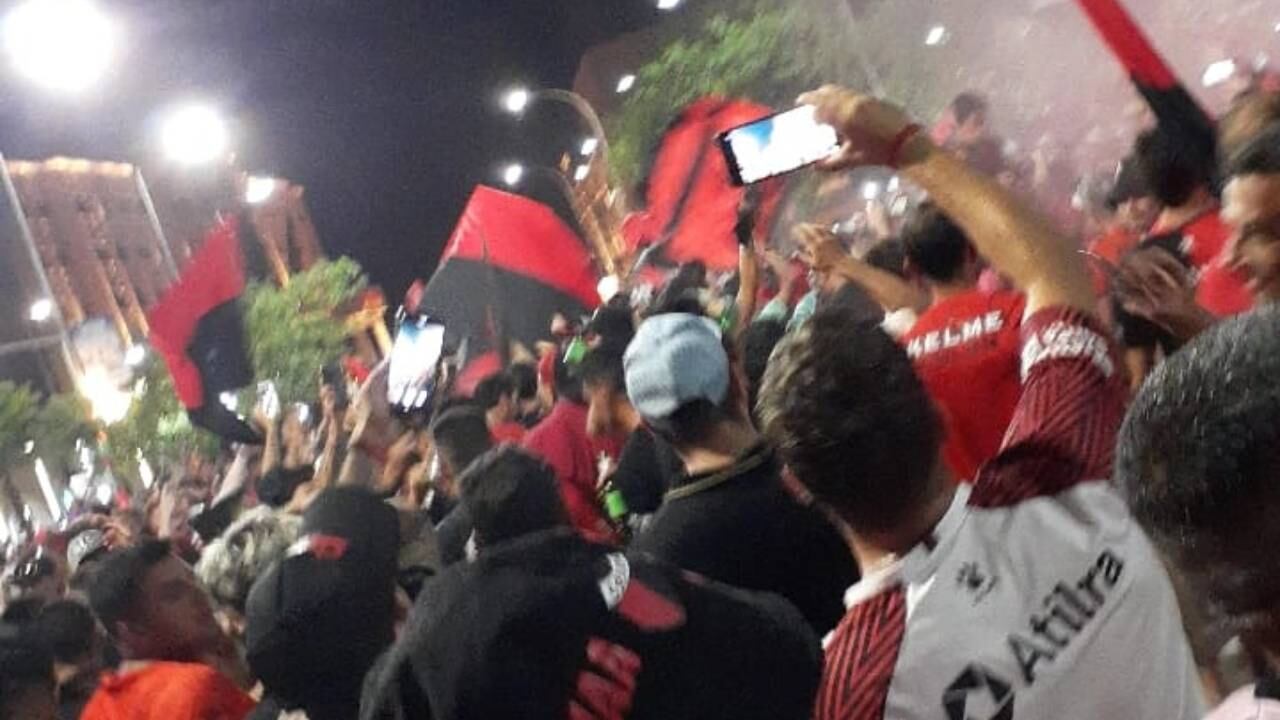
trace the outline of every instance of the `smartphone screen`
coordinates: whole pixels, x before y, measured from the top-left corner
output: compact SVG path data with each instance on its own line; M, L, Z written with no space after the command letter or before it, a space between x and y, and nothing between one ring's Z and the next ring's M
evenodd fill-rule
M276 387L272 381L263 381L258 384L256 389L257 409L260 412L268 419L274 420L278 418L280 413L280 400Z
M840 148L837 133L831 126L817 122L814 117L814 107L802 106L726 131L719 138L733 181L739 185L751 184L790 172L818 161L835 153Z
M434 393L438 366L443 350L445 330L444 326L431 320L425 316L405 318L393 344L388 374L388 400L393 407L403 412L413 412L427 407Z

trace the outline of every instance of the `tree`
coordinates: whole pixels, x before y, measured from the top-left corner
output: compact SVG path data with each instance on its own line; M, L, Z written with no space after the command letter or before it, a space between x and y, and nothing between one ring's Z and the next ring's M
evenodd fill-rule
M293 276L284 288L257 282L247 290L244 300L247 339L256 377L262 381L274 381L282 402L302 402L315 400L318 374L321 368L340 359L346 349L347 331L342 312L367 288L367 279L359 265L353 260L345 257L330 261L323 261Z
M214 458L219 447L219 438L192 425L178 400L169 374L163 363L152 360L145 365L133 402L125 419L104 429L105 440L100 449L116 475L136 484L139 480L139 459L144 458L161 466L180 464L192 453L207 458Z
M68 469L75 464L75 450L80 443L90 443L96 438L99 428L91 418L84 400L76 393L54 395L46 400L33 419L31 437L34 442L34 452L65 478L69 475Z
M867 84L861 53L854 52L846 0L736 0L718 4L700 19L670 26L670 33L656 59L637 70L637 83L618 110L606 118L610 139L611 172L624 187L630 187L642 177L648 159L668 123L690 102L708 95L742 97L778 107L790 106L798 93L837 79L858 88Z
M22 506L22 500L9 472L24 461L26 454L26 443L31 437L32 426L38 411L39 397L28 385L18 385L9 381L0 381L0 481L4 485L3 490L11 507L18 511ZM25 516L19 513L22 522L26 522Z

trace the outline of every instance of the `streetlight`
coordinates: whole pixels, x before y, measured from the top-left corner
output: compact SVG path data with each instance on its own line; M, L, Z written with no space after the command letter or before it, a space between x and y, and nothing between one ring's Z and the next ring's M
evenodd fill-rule
M101 77L110 61L115 45L115 32L111 22L90 0L29 0L10 12L4 23L4 44L18 71L32 81L55 91L74 93L84 90Z
M631 90L634 86L636 81L636 75L628 73L619 78L616 88L616 92L619 94L624 94Z
M594 137L588 137L582 141L580 151L583 156L590 156L597 148L599 144L599 140Z
M52 300L47 298L41 298L32 303L29 309L29 317L33 322L42 323L48 320L52 317L54 310L54 305Z
M514 88L506 93L503 98L503 106L510 114L519 115L524 111L532 99L530 91L524 88Z
M926 46L934 47L941 44L946 40L947 34L947 28L943 25L934 25L929 31L926 37L925 42Z
M209 163L225 156L229 146L229 135L225 122L219 113L210 106L199 104L194 104L176 108L165 120L162 128L161 139L164 150L171 159L185 165L199 165Z
M590 170L589 164L581 164L576 167L573 177L576 182L581 182L588 177Z
M682 0L658 0L657 5L657 9L664 11L669 11L674 9L681 4Z
M518 163L513 163L506 166L502 173L503 182L509 187L513 187L519 184L525 173L525 169L523 165Z
M264 203L274 194L276 187L276 180L270 177L256 176L250 176L246 179L244 197L244 201L251 205L256 205Z
M136 344L129 347L125 354L124 360L126 365L130 367L138 367L146 360L146 348L142 345Z
M1214 87L1228 80L1235 74L1237 69L1236 62L1232 59L1225 59L1209 64L1205 70L1202 77L1202 84L1207 88Z

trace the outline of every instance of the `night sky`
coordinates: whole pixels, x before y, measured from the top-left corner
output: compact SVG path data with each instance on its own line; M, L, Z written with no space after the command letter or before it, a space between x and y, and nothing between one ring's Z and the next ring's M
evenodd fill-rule
M502 162L509 159L552 160L585 133L551 106L522 123L500 114L497 104L502 89L517 81L536 86L570 86L581 54L587 47L657 19L652 0L127 0L97 0L118 22L124 37L109 76L87 94L72 98L53 95L18 78L7 65L0 72L0 151L10 158L39 158L57 154L137 162L146 170L159 162L156 124L165 109L182 100L208 100L233 119L234 145L243 168L284 176L307 186L309 206L327 251L355 257L395 300L414 276L428 276L469 192L477 182L492 182Z

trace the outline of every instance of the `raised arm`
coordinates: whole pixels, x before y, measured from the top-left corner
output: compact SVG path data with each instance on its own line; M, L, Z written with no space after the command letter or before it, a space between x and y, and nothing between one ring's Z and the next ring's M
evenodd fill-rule
M792 233L802 249L806 261L817 270L835 273L862 287L874 301L892 312L906 307L920 312L929 305L929 296L925 291L895 275L868 264L846 253L833 233L829 230L813 224L801 224Z
M1068 239L1056 232L1045 220L993 180L972 171L961 160L935 146L901 109L887 103L833 85L802 95L799 102L815 106L817 118L834 126L844 140L840 151L823 164L831 169L863 165L895 166L925 191L966 233L978 251L995 268L1010 278L1027 295L1027 315L1051 305L1069 307L1093 314L1094 298L1084 265Z

